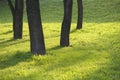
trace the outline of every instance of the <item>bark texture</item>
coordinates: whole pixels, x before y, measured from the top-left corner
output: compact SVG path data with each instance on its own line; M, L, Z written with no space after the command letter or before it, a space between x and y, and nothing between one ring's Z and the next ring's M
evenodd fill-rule
M22 34L23 22L23 16L24 4L24 0L15 0L15 7L13 4L11 0L7 0L8 2L8 4L10 8L13 18L13 38L16 39L21 39L22 38Z
M82 29L83 16L83 7L82 0L77 0L78 8L78 16L77 25L76 29Z
M46 53L44 39L42 25L40 13L39 4L39 0L26 0L26 3L27 13L29 26L30 38L31 52L35 54L41 54L42 55Z
M62 1L64 2L64 18L62 23L61 32L60 45L61 46L63 47L68 46L70 45L69 40L70 29L71 23L72 14L72 10L73 0L66 0Z

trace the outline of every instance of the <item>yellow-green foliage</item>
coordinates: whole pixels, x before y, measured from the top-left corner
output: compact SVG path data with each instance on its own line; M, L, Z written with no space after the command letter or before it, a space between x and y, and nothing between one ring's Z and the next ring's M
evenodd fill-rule
M29 39L28 25L27 24L26 14L25 12L24 18L24 22L23 39L21 40L15 40L15 41L11 38L13 37L12 24L12 18L9 9L6 4L0 3L0 80L120 80L120 21L120 1L118 0L83 0L84 10L84 16L83 29L81 30L75 31L77 14L76 1L78 0L74 0L73 16L71 32L70 37L71 46L63 48L59 47L60 32L62 19L63 17L63 5L62 0L41 0L41 13L43 22L43 26L45 38L45 42L47 51L47 55L43 56L37 56L33 55L28 51L30 51L29 46L30 46Z

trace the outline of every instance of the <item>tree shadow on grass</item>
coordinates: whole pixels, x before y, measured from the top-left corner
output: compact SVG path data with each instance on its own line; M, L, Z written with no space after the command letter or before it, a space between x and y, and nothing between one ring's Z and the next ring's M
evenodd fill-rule
M107 67L103 70L103 74L104 74L104 70L108 69L109 71L111 66L112 66L111 64L113 64L113 68L113 70L114 68L113 73L115 69L118 70L120 70L119 66L120 66L119 62L120 54L119 56L120 50L119 44L120 40L119 33L115 33L117 34L109 35L104 35L105 39L99 39L98 44L93 45L95 44L92 43L91 42L86 44L90 44L88 46L84 46L82 47L81 45L75 49L74 53L73 54L73 50L72 52L70 48L69 50L65 52L61 53L61 54L65 53L64 54L62 57L62 59L58 60L57 63L53 64L46 68L46 71L52 71L57 69L64 68L70 66L72 66L79 63L80 64L86 62L88 60L89 62L89 60L94 58L95 54L96 55L98 55L98 59L95 60L98 60L100 55L104 54L105 51L105 54L110 55L109 59L110 61L110 63L108 63ZM56 46L50 49L51 50L55 50L56 53L56 50L61 49L62 51L62 48L58 46ZM80 53L76 55L74 55L75 53L79 53L77 52L82 52L82 55L81 54L81 53ZM99 64L99 66L103 66L104 67L103 65ZM117 72L116 75L118 76ZM111 71L110 74L112 73ZM107 43L106 41L107 39ZM92 44L92 46L90 45ZM102 47L101 45L102 43ZM98 71L94 71L96 72ZM98 73L94 73L96 74ZM96 53L97 51L97 54Z
M66 54L62 59L57 61L57 63L53 64L47 68L45 70L49 72L50 71L51 71L62 68L66 68L70 66L74 66L72 65L83 63L83 62L88 60L93 57L93 54L95 53L86 53L82 55L73 56L75 55L73 55L72 57L71 52L70 54Z
M48 64L49 66L43 68L40 63L41 63L40 60L36 61L35 67L36 66L42 67L43 71L45 71L47 72L43 74L39 74L43 72L38 71L34 73L33 72L26 76L19 76L18 79L24 79L28 80L30 79L34 80L37 76L37 79L40 79L41 76L44 80L45 79L52 78L52 79L49 80L55 80L55 75L53 79L53 76L52 72L59 70L63 70L63 74L67 72L68 71L70 71L69 67L74 66L74 65L78 67L79 68L84 67L83 71L84 70L89 72L80 72L82 74L86 76L82 76L78 76L81 75L76 73L76 75L72 74L75 75L70 79L73 80L119 80L120 76L119 75L119 69L120 71L119 65L120 67L119 60L120 58L119 53L120 51L117 44L120 40L119 34L116 34L112 35L103 35L108 39L114 39L115 41L116 42L111 42L114 40L109 40L106 42L106 40L102 39L105 41L101 42L101 39L99 39L98 44L101 44L105 46L105 48L100 50L98 49L102 47L98 45L90 47L86 47L86 46L81 48L81 44L78 48L76 52L76 48L74 52L74 53L70 53L72 52L71 49L65 52L60 54L60 57L59 55L53 56L56 57L52 60L50 59L49 61L46 57L44 60L47 60L45 64L44 62L43 65L44 65ZM32 55L28 56L29 52L27 54L23 54L15 55L14 56L9 58L6 60L0 62L0 65L1 65L5 63L6 64L10 66L5 66L6 68L12 66L13 66L19 63L20 62L24 62L28 60L31 56ZM63 50L58 46L56 46L52 48L53 50L57 51L59 49ZM100 61L102 57L103 60L104 58L108 60L110 61L108 62L106 62ZM105 53L101 53L103 51L108 52L106 56L106 53L105 54L105 56L101 56L101 55ZM8 62L6 61L13 61L14 63L9 64L4 62ZM90 62L90 66L87 67L85 66L89 65L89 60ZM93 51L101 52L96 54L97 53ZM76 53L80 51L80 53L78 54L76 54ZM5 69L4 68L0 66L0 68L3 69ZM86 63L85 65L81 65L84 63ZM48 63L53 63L49 65ZM87 69L89 67L90 68L90 70ZM92 44L91 42L88 44ZM108 54L111 56L107 56ZM64 76L68 76L70 75L66 75ZM106 43L109 43L109 45L107 44ZM56 73L58 75L59 75L59 71L58 74ZM16 58L15 57L17 57L17 61ZM95 61L99 60L98 61L98 62ZM92 62L93 65L91 65ZM16 61L14 61L15 59ZM96 68L97 66L97 70ZM19 56L21 57L18 57ZM59 58L61 59L58 59ZM92 71L91 69L92 68ZM79 70L78 72L79 73Z
M13 32L12 30L5 32L1 34L0 35L6 35Z
M4 61L4 59L0 61L0 69L4 69L10 67L12 67L16 65L21 62L28 62L26 61L32 57L32 54L29 52L16 52L14 55L10 56L8 56Z
M1 45L7 43L14 41L16 41L14 39L11 39L7 40L0 42Z
M77 31L78 30L74 29L69 32L72 33L73 33Z
M54 47L53 47L47 50L55 50L62 49L64 47L56 46Z
M5 47L3 48L7 47L17 44L24 43L30 40L21 40L17 39L19 40L10 39L8 40L7 40L0 42L0 48Z

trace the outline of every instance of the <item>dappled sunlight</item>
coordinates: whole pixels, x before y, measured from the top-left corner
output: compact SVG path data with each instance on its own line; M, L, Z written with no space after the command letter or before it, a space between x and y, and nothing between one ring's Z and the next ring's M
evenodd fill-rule
M33 56L29 53L31 52L21 52L17 51L16 53L15 51L13 55L12 53L12 56L8 54L7 57L8 58L1 59L0 65L1 63L0 68L1 69L3 69L16 66L17 64L21 62L29 60L26 58L32 58L29 56ZM15 58L16 58L16 59L15 60Z
M85 78L90 76L90 75L95 73L95 72L99 70L103 70L108 67L108 66L110 63L110 57L109 53L103 52L105 53L98 53L97 51L92 53L81 54L76 52L73 55L71 52L71 54L67 56L67 54L61 53L63 54L62 56L56 56L60 58L60 59L60 60L57 58L53 59L55 57L49 56L42 57L40 56L33 57L34 62L31 63L34 65L36 65L36 67L33 67L38 69L33 71L33 69L28 69L33 73L26 75L28 76L20 76L25 78L28 77L28 78L31 77L33 79L37 79L41 78L43 80L47 78L49 78L49 80L61 79L64 80L68 79L72 79L74 80L74 78L81 79L85 79ZM96 57L94 56L100 56L98 57L94 58ZM41 67L37 67L41 65L42 65ZM63 57L61 59L60 57ZM101 75L101 72L98 73L100 73ZM38 74L41 73L43 74ZM99 54L96 54L97 53ZM105 54L107 55L104 55ZM64 64L65 63L67 64ZM45 65L47 66L44 66ZM103 71L102 74L103 72L104 73Z
M30 53L28 52L29 50L29 34L28 30L27 23L25 23L23 38L22 40L17 40L15 41L8 37L1 37L0 39L5 39L0 41L0 52L1 50L0 57L0 72L4 73L2 75L6 74L7 75L5 76L14 80L15 74L17 79L34 79L38 80L40 78L43 80L47 78L47 79L52 80L60 79L64 80L69 79L75 80L74 79L80 80L78 79L86 80L90 79L92 80L97 78L102 79L107 79L111 78L113 79L117 79L118 75L118 74L112 72L116 71L115 68L119 69L119 56L117 56L119 51L119 40L120 42L119 33L120 33L119 26L120 23L115 22L107 23L90 23L84 22L83 25L84 26L82 30L75 30L76 24L72 23L71 33L70 36L71 46L64 48L59 47L60 27L61 23L43 23L43 26L47 51L47 55L45 56L34 56ZM4 27L4 31L0 32L1 36L7 36L12 35L8 27ZM118 59L113 59L117 57L118 57ZM10 73L13 72L12 74L7 74ZM55 26L57 27L52 27ZM97 76L99 75L100 77ZM110 76L113 75L112 77ZM5 77L1 77L4 78L5 78Z
M1 9L0 16L0 80L55 80L116 80L120 79L120 24L120 4L119 6L120 1L118 0L83 0L84 8L84 10L83 29L79 30L76 30L77 14L77 8L76 1L78 0L73 0L74 3L73 8L73 15L71 28L70 35L70 46L66 47L60 47L60 37L61 27L63 15L63 4L62 0L41 0L41 11L45 41L46 48L47 52L47 54L43 56L39 55L39 56L31 54L30 52L30 48L29 29L27 21L26 13L24 13L23 35L23 39L13 40L12 16L11 15L6 4L7 3L0 5L0 11ZM2 15L4 14L5 16Z

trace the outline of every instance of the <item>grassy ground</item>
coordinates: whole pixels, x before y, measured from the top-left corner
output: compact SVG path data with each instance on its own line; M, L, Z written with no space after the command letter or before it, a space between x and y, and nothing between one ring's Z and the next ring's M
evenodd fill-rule
M70 43L71 41L71 46L69 47L63 48L59 47L59 43L60 29L62 19L63 11L63 6L62 0L41 0L41 5L43 24L44 28L45 40L47 51L47 55L43 56L38 56L32 55L29 51L29 36L26 16L26 12L24 18L24 24L23 39L14 41L12 38L12 18L6 4L0 3L0 80L120 80L120 25L120 4L119 6L120 2L119 0L83 0L84 8L84 18L83 29L79 31L75 31L76 23L77 12L76 5L76 0L74 0L73 17L71 32L70 38L71 37Z

